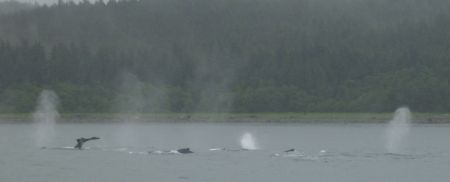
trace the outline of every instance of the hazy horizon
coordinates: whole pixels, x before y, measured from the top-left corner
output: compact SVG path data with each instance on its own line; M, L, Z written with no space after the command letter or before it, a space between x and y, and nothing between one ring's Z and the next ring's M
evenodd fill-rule
M0 2L13 1L28 3L35 4L33 3L44 4L53 4L58 2L58 0L0 0ZM63 0L64 2L68 1L79 2L82 0Z

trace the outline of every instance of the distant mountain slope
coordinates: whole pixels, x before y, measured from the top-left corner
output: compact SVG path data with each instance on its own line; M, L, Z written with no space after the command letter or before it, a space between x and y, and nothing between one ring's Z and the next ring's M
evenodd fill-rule
M408 105L414 110L432 112L448 112L450 108L450 43L450 1L372 0L349 0L343 1L323 0L147 0L123 1L63 3L0 16L0 107L0 111L30 111L36 94L31 94L42 88L51 88L62 94L62 107L68 112L94 112L114 110L123 94L123 75L130 75L145 92L141 96L145 101L139 110L173 112L189 111L256 112L327 112L331 111L352 112L369 112L393 111L397 106Z
M27 3L23 3L15 1L0 1L0 15L3 14L7 14L24 10L29 10L33 8L34 6L30 4Z

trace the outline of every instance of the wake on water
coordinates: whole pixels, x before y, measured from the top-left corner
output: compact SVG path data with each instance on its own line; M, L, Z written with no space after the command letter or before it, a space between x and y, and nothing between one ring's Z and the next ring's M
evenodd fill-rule
M414 155L407 155L401 154L403 145L409 133L411 116L410 112L408 108L399 108L396 112L394 117L390 122L386 130L386 144L385 146L389 153L349 153L328 153L326 150L322 150L315 154L308 154L292 149L277 153L273 153L271 156L276 157L291 158L295 160L308 161L319 161L331 159L337 159L350 158L354 159L361 158L378 158L401 159L414 159L418 157ZM150 150L133 148L89 147L85 147L84 150L94 150L109 151L126 152L129 154L182 154L177 150L164 150L152 149ZM249 132L245 132L240 138L240 148L234 149L224 148L222 147L209 149L208 151L235 151L237 152L242 151L259 150L260 148L255 137ZM44 147L41 149L58 150L79 150L72 147Z

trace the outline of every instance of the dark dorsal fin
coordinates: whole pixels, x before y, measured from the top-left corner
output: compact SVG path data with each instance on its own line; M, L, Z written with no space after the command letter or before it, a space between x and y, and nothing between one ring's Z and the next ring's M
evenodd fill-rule
M283 152L292 152L296 150L293 148L285 151Z
M190 149L191 148L183 148L176 150L180 153L184 154L193 153Z

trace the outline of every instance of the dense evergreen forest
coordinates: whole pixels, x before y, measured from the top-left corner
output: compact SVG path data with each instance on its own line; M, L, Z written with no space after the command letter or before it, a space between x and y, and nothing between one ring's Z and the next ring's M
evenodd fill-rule
M29 10L33 8L38 5L34 5L27 3L23 3L16 1L10 0L6 0L8 1L0 1L0 15L2 14L6 14L16 12L18 11Z
M0 112L29 112L34 110L36 99L41 89L53 89L61 99L60 109L64 112L115 112L119 111L146 112L389 112L400 106L409 106L413 111L428 112L450 112L450 1L446 0L203 0L148 0L104 1L95 2L84 1L79 3L61 1L51 6L43 5L28 9L0 13Z

